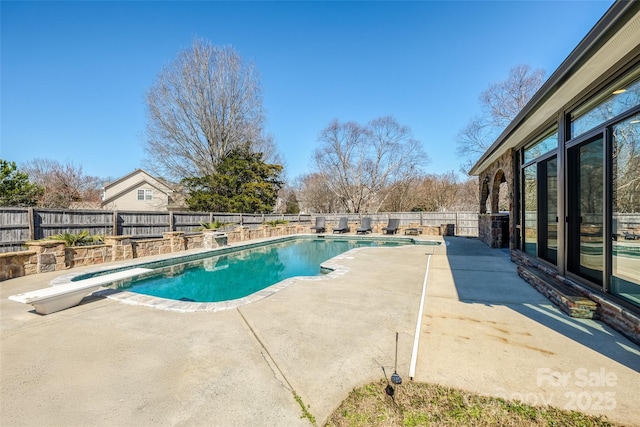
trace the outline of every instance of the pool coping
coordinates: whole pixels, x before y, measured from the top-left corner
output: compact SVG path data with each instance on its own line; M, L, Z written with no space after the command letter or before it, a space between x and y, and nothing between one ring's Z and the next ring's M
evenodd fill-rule
M286 279L244 297L236 299L218 302L198 302L174 300L106 287L93 293L93 296L101 297L127 304L148 307L162 310L186 313L195 312L216 312L238 308L269 297L297 282L329 280L345 274L350 270L339 262L343 259L350 259L356 253L365 249L381 249L377 247L360 247L351 249L322 263L319 267L329 273L313 276L297 276ZM188 253L183 252L166 254L156 256L152 259L137 259L105 267L92 269L68 274L57 278L51 281L50 285L54 286L66 284L83 277L119 271L135 267L147 266L178 258L197 259L212 255L261 246L272 243L310 237L316 238L371 240L410 241L416 244L431 242L435 245L442 244L439 241L404 237L339 235L317 234L295 234L297 235L281 236L254 240L247 242L240 242L213 249L201 249Z

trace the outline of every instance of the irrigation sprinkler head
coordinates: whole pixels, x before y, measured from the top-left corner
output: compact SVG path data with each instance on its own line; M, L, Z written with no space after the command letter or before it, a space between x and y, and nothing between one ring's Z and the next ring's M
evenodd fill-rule
M396 385L398 385L402 384L402 379L395 371L391 376L391 382Z

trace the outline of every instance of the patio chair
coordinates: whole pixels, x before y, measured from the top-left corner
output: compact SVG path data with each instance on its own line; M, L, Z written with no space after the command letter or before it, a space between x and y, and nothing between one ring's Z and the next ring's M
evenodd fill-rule
M342 217L339 219L339 223L337 227L333 229L333 233L346 233L350 231L350 229L348 225L348 218L346 217Z
M625 240L636 240L640 239L640 234L635 234L637 233L624 231L621 233L623 233Z
M382 228L382 231L386 233L387 234L393 234L397 233L399 226L400 219L389 219L388 222L387 226Z
M325 221L325 217L316 217L315 224L315 226L310 227L311 229L316 231L316 233L321 233L326 231Z
M372 219L369 217L363 217L361 226L356 229L356 233L359 234L363 234L370 233L372 232L372 228L371 223Z

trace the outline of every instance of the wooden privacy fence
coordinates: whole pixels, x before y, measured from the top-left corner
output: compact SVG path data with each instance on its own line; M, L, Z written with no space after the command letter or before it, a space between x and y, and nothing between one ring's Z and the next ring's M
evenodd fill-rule
M26 249L23 245L26 241L37 240L63 233L71 233L76 234L86 230L92 235L115 236L130 236L135 239L162 237L163 232L178 231L189 233L197 233L201 222L208 223L216 221L255 228L267 221L282 220L292 224L311 225L315 222L315 216L325 216L328 226L337 224L340 217L348 217L350 223L360 223L364 216L371 217L374 224L386 224L389 218L399 218L401 226L417 225L422 226L439 226L443 224L454 224L456 236L478 236L478 214L474 212L420 212L357 214L258 214L178 212L85 210L72 210L0 207L0 253L20 251Z
M0 253L21 251L25 249L23 245L26 241L37 240L63 233L71 233L76 234L86 230L92 235L115 236L130 236L135 239L162 237L163 232L180 231L187 233L197 233L201 223L219 222L252 227L256 227L267 221L283 220L293 224L311 224L311 215L305 214L246 214L224 213L180 212L81 210L71 210L24 208L0 208Z

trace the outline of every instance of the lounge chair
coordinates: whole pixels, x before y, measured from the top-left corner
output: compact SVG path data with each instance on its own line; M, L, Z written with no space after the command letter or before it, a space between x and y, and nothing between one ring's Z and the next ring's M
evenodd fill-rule
M316 233L321 233L326 231L325 221L325 217L316 217L315 226L310 227L311 229L316 231Z
M624 231L621 233L623 233L625 240L639 240L640 238L640 234L635 234L637 233Z
M372 219L369 217L363 217L361 226L356 229L356 233L359 234L363 234L370 233L372 232L372 228L371 223Z
M348 218L346 217L342 217L339 219L339 223L337 227L332 229L333 233L346 233L350 231L350 229L348 225Z
M393 234L397 233L399 226L400 219L389 219L388 222L387 226L382 228L382 231L386 233L387 234Z

